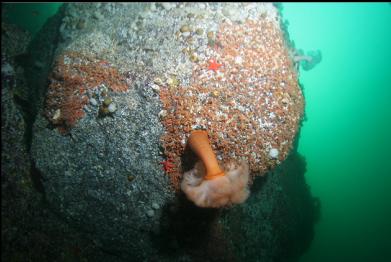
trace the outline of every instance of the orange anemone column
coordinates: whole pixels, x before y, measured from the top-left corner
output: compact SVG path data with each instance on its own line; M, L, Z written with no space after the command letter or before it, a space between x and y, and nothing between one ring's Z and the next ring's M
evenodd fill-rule
M195 130L192 131L188 141L190 147L196 155L200 158L204 165L206 170L206 174L204 179L209 180L219 176L224 176L224 172L221 169L219 165L215 154L210 144L207 132L203 130Z

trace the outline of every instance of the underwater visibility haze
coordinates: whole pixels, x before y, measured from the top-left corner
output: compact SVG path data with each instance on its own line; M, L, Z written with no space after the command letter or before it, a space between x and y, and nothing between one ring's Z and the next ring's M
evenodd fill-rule
M385 3L285 3L283 11L284 18L289 21L289 32L297 47L310 50L319 49L322 53L322 62L311 71L301 71L300 80L304 87L307 121L303 124L298 151L307 158L306 180L311 187L312 193L320 198L322 205L320 222L316 225L315 237L310 248L301 261L389 261L391 245L389 237L391 233L391 190L390 136L391 132L391 48L391 4Z
M218 4L191 3L178 5L166 2L148 5L42 3L2 4L2 167L2 258L11 261L81 261L141 261L145 259L200 261L298 261L302 262L351 261L391 261L391 3L338 3ZM239 113L230 120L220 121L221 117L241 111L257 117L267 114L271 122L257 121L266 131L284 111L259 108L255 104L268 100L263 92L229 90L215 82L214 73L224 80L223 72L238 73L231 64L262 68L268 77L255 78L269 88L268 83L282 79L281 89L274 91L285 106L292 97L292 106L273 137L256 133L258 140L244 134L251 122ZM253 34L270 36L271 50L273 63L257 64L267 52L240 50L249 60L228 58L246 44L246 36ZM276 74L267 67L286 65L288 55L299 72L298 82L286 80L295 72ZM280 48L280 30L266 19L282 15L282 33L291 40L289 49ZM233 148L231 155L248 156L248 162L218 164L229 155L228 148ZM214 125L195 117L191 108L205 106L204 115L218 123ZM255 16L253 9L262 12L260 22L243 22L242 16ZM219 28L212 12L234 21ZM206 126L211 133L195 132L189 137L186 133ZM220 102L224 109L213 115ZM231 112L229 106L245 105ZM193 168L197 156L202 161ZM269 146L259 146L259 139ZM193 97L198 93L201 103ZM192 80L200 84L191 86ZM233 205L231 208L213 209Z

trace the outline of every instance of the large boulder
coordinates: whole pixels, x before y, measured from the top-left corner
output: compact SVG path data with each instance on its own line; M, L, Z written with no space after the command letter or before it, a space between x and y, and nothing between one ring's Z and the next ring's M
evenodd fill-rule
M279 217L270 215L270 208L285 212L274 197L282 194L280 175L270 173L271 179L258 178L285 161L294 147L294 143L303 114L304 101L287 43L280 28L280 17L278 11L272 4L175 3L143 4L108 3L104 4L65 4L56 18L61 20L52 48L35 67L41 67L42 77L34 81L36 116L32 134L31 155L37 171L40 175L46 203L66 222L79 230L100 249L121 261L202 261L256 260L273 261L286 243L279 238L259 240L259 238L286 233L269 221ZM189 131L196 128L209 129L212 145L221 160L240 159L248 160L252 174L252 183L261 185L242 206L223 210L198 209L185 198L178 187L183 172L194 164L186 155L186 141ZM252 252L245 252L243 239L234 237L235 233L251 236L266 228L268 233L258 234L250 246ZM260 244L266 252L255 253ZM258 221L253 232L249 232L254 221ZM283 221L289 227L289 219Z

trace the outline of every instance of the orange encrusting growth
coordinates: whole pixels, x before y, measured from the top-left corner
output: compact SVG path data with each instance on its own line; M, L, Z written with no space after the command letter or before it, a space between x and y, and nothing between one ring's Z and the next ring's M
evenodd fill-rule
M103 84L114 92L125 92L129 89L125 78L120 74L116 68L109 65L107 61L101 61L92 55L84 54L73 51L65 51L56 58L54 67L49 77L50 83L46 98L45 115L50 122L57 127L60 133L64 134L68 133L73 126L81 119L85 116L84 107L88 104L89 100L87 94L87 90L93 89Z
M206 170L206 174L204 179L209 180L219 176L224 176L224 172L221 169L219 165L215 154L209 142L208 135L206 131L202 130L196 130L192 131L188 141L190 147L196 155L200 158L204 165Z
M297 75L289 54L281 29L274 23L265 19L261 18L257 20L247 20L242 23L223 22L216 33L216 41L218 48L208 47L193 68L191 78L175 87L163 86L160 90L160 99L165 113L161 118L165 131L161 138L164 154L172 161L176 171L168 174L173 186L177 191L185 170L182 157L185 152L186 144L192 130L199 129L208 130L210 145L217 156L226 162L232 160L245 159L251 172L249 180L250 185L255 176L265 174L288 156L302 119L304 108L304 98L297 80ZM270 158L270 149L278 149L278 158Z

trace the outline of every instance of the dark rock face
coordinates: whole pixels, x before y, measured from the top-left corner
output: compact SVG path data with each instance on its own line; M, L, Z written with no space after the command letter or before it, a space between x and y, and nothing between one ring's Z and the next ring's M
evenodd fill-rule
M319 218L319 214L320 208L318 199L312 197L309 189L305 182L304 177L306 169L306 162L303 156L296 152L292 152L285 161L272 172L270 172L266 177L257 179L252 188L252 196L244 205L237 207L223 215L222 219L226 234L226 238L230 240L240 261L298 261L301 255L307 250L314 236L314 230L313 225Z
M222 210L199 209L186 199L182 193L175 191L161 164L164 158L160 140L164 130L161 123L162 107L158 89L165 85L177 88L176 82L188 83L191 72L191 63L180 54L185 42L174 40L175 28L180 28L185 23L214 26L213 17L202 19L203 9L237 21L245 17L219 5L187 4L177 8L174 4L114 4L65 4L56 16L52 18L29 44L28 52L17 52L21 65L17 65L8 47L3 52L12 58L9 63L12 68L2 80L2 216L5 220L2 226L2 258L8 260L26 258L32 261L70 260L117 261L295 261L310 242L316 207L304 182L305 161L293 152L275 171L255 180L249 200L242 205ZM127 87L126 92L114 92L113 81L101 81L83 93L88 101L83 105L84 115L66 132L59 132L55 125L56 107L51 112L50 119L45 115L50 77L55 69L55 59L69 51L79 52L94 57L94 62L107 69L116 68ZM14 102L10 77L20 84L22 106ZM267 11L263 16L272 16L272 6L265 5ZM300 204L309 214L298 213L296 208ZM243 12L254 12L246 5ZM305 238L297 237L305 231ZM71 63L65 56L64 63ZM74 75L84 73L82 69ZM102 108L108 111L102 115ZM61 85L61 77L56 79ZM79 61L83 66L83 57Z
M27 89L23 73L23 68L15 61L17 56L23 54L26 50L28 42L31 38L28 33L14 26L2 23L2 39L1 52L2 56L1 67L1 144L2 148L1 161L2 201L2 216L4 218L4 225L7 225L7 219L14 216L10 213L16 213L20 212L19 208L26 210L29 202L30 197L35 198L31 188L31 182L29 174L31 163L27 148L25 141L25 134L26 122L23 115L22 106L17 103L21 98L21 91ZM13 200L13 198L21 198L26 197L20 205L12 208L13 202L7 202L5 199Z

